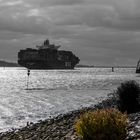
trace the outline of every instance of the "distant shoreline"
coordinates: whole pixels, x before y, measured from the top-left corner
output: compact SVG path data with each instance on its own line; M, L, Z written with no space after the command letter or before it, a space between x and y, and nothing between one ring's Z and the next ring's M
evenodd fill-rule
M8 62L6 61L0 60L0 67L22 67L16 63L12 62Z
M113 68L111 67L116 68L136 68L136 66L100 66L86 65L78 65L75 67L86 68Z

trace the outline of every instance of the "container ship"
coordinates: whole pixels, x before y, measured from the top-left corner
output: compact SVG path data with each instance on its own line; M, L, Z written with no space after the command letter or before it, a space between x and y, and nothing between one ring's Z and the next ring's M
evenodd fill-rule
M38 47L35 49L31 48L27 48L24 50L20 50L18 53L18 64L29 69L74 69L75 65L79 63L80 59L71 52L72 51L58 50L60 47L61 46L57 46L53 44L50 44L48 38L47 41L46 39L42 45L35 46Z

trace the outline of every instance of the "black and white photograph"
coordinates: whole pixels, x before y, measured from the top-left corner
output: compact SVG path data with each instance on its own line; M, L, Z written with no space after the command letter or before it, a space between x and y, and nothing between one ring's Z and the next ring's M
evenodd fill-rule
M140 140L140 0L0 0L0 140Z

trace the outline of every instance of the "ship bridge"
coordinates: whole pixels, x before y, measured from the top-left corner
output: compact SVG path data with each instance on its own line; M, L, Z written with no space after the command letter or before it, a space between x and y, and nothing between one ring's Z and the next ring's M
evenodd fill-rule
M48 38L47 41L46 39L42 45L39 45L35 46L39 49L51 49L56 50L62 46L57 46L53 44L50 44Z

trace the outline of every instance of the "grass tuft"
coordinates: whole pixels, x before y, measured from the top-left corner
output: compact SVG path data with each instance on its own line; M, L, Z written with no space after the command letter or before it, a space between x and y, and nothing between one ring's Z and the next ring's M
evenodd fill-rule
M103 109L95 111L91 112L88 112L80 116L80 118L76 123L75 125L77 134L84 140L123 140L126 138L127 130L127 118L126 114L123 114L119 111L115 109Z

